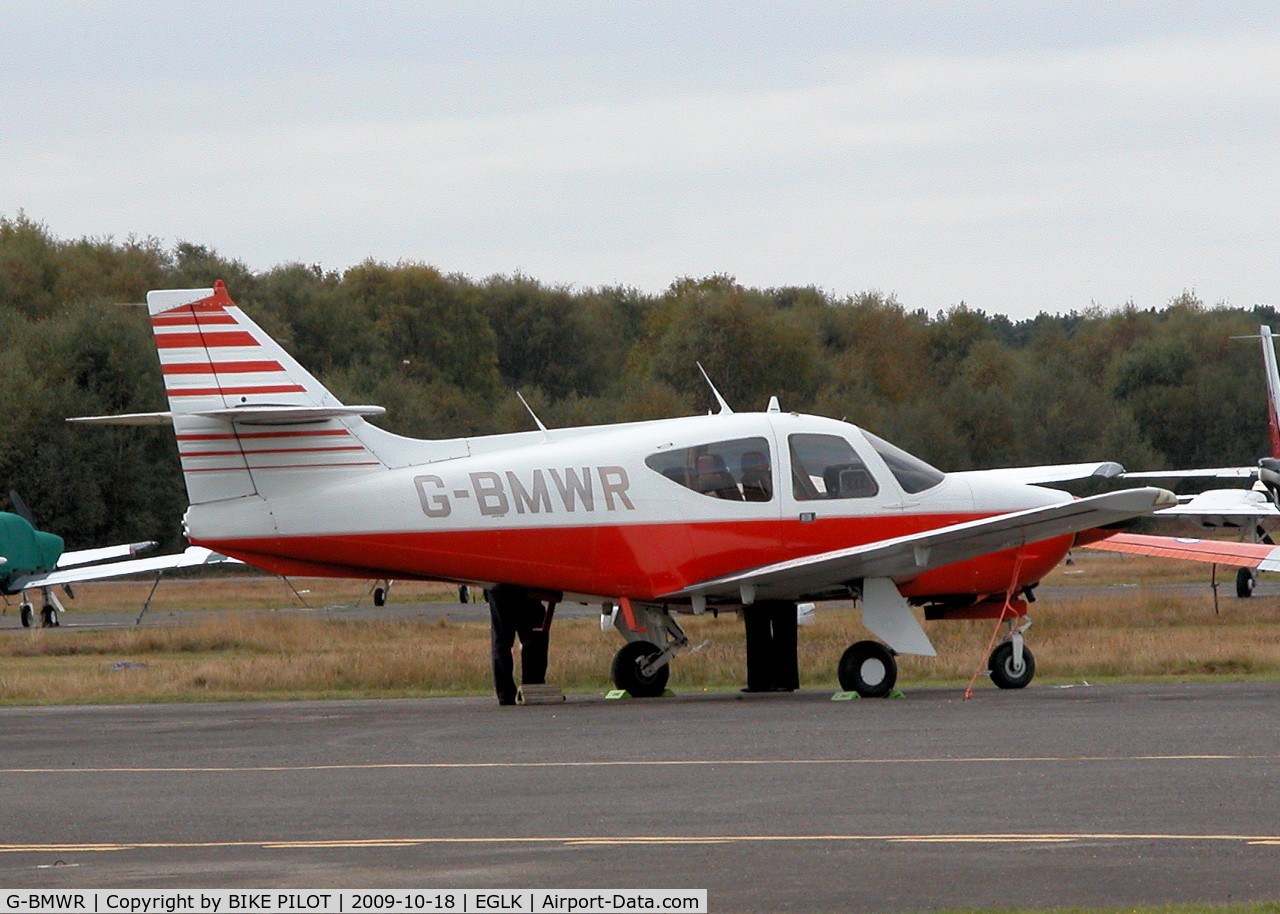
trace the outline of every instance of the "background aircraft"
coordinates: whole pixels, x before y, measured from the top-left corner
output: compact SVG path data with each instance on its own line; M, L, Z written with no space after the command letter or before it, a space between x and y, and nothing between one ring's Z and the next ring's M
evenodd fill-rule
M237 307L220 282L214 289L151 291L148 304L170 405L170 411L78 421L174 425L189 502L185 522L190 541L282 574L315 574L369 579L418 578L497 585L514 599L569 597L613 602L612 622L626 641L612 663L615 684L637 696L662 693L671 659L689 643L672 613L762 607L782 608L794 618L796 602L857 596L866 628L884 641L857 641L841 657L836 673L843 687L864 695L886 695L896 679L895 653L935 653L911 606L925 606L926 619L1006 618L1010 631L988 660L993 680L1002 687L1024 687L1034 675L1034 660L1022 641L1027 603L1036 584L1075 544L1107 534L1102 529L1175 502L1161 489L1131 489L1078 500L1061 491L1026 484L1035 470L945 474L887 442L844 422L784 412L733 413L724 402L716 415L448 440L415 440L388 433L364 421L383 409L342 403ZM1042 470L1058 479L1065 468Z
M0 512L0 592L7 596L21 594L19 616L22 627L32 627L35 619L35 608L26 595L27 590L40 590L43 598L40 614L42 627L57 627L60 623L60 614L66 610L53 589L59 585L66 588L73 583L103 579L110 577L225 561L225 557L217 556L206 549L190 548L183 553L126 561L114 561L131 557L155 547L154 541L65 552L63 537L36 528L29 511L16 493L10 493L10 499L16 513Z
M1267 412L1270 435L1270 456L1260 459L1256 466L1125 473L1127 479L1166 479L1207 478L1253 480L1253 488L1212 489L1179 499L1180 504L1156 512L1159 516L1183 519L1209 530L1238 529L1249 543L1273 545L1269 532L1280 522L1280 414L1280 371L1278 367L1271 328L1262 324L1258 337L1238 337L1242 339L1260 339L1267 393ZM1259 565L1250 564L1255 556L1248 550L1235 554L1235 561L1218 561L1214 564L1237 565L1236 593L1239 598L1249 598L1255 590ZM1149 544L1150 554L1208 562L1204 556L1228 556L1232 554L1219 548L1185 550L1184 554L1174 555L1179 551L1172 543ZM1128 542L1126 550L1136 554L1144 542L1139 537L1113 540L1113 546Z

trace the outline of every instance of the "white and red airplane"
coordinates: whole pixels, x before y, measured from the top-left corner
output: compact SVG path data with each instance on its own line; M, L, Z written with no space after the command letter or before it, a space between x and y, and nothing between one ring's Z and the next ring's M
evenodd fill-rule
M1034 659L1022 642L1027 602L1036 583L1076 545L1108 534L1105 528L1174 503L1173 494L1158 488L1131 489L1083 499L1028 483L1116 471L1114 464L944 474L886 441L845 422L787 412L733 413L724 402L716 415L444 440L415 440L386 432L365 421L382 408L344 405L243 312L219 282L213 289L152 291L148 303L171 410L80 421L174 425L190 505L184 520L190 542L279 573L466 582L615 604L612 621L626 641L613 662L614 683L640 697L663 692L670 660L689 642L673 614L764 603L858 597L865 626L885 643L862 640L846 650L837 667L841 686L867 696L887 694L896 680L895 653L935 654L911 606L923 606L927 619L1008 618L1009 633L988 659L992 678L1002 688L1024 687L1034 674Z

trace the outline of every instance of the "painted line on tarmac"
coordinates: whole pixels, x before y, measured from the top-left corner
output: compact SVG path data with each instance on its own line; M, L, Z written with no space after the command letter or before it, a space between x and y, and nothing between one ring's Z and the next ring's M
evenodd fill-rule
M136 850L185 850L246 848L300 850L346 850L448 846L511 846L520 844L557 845L570 848L610 846L717 845L828 843L930 844L939 845L977 844L1043 845L1149 842L1178 843L1206 842L1243 844L1249 846L1280 847L1280 835L1241 835L1154 833L993 833L989 834L789 835L713 835L585 836L399 837L350 839L177 842L133 842L0 844L0 853L103 853Z
M455 762L349 763L302 765L221 766L93 766L0 768L0 775L100 774L106 773L171 774L213 773L222 774L286 772L363 771L398 770L537 769L624 767L631 769L650 767L783 766L942 765L1105 763L1166 762L1244 762L1280 760L1278 754L1240 755L1218 754L1167 754L1160 755L1102 756L950 757L912 758L780 759L728 759L545 761Z

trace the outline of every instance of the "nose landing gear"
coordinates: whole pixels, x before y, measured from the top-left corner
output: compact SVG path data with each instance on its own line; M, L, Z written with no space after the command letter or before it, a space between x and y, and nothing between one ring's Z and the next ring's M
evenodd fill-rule
M1032 623L1027 619L1021 626L1014 628L1015 622L1010 620L1011 632L1009 636L992 650L988 660L988 668L992 682L1001 689L1017 689L1024 688L1032 681L1035 671L1035 660L1033 654L1024 644L1023 633Z

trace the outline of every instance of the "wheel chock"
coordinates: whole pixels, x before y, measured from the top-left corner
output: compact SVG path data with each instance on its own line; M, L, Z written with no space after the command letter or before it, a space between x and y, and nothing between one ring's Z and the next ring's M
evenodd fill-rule
M517 691L516 702L520 705L549 704L565 702L565 696L559 686L550 684L526 684L519 687Z
M849 691L837 691L832 696L831 701L845 701L856 700L861 697L857 692ZM904 692L895 688L883 697L890 699L901 699L906 697Z

